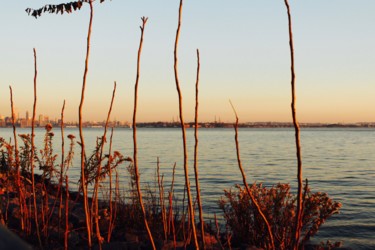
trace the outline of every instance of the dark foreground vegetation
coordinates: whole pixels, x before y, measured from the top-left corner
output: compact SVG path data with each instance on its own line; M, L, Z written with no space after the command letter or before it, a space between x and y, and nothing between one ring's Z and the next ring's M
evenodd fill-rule
M51 127L47 124L43 149L34 148L33 164L41 173L34 176L34 191L32 187L32 179L30 167L31 140L29 135L21 134L17 136L21 143L19 151L15 157L14 146L0 137L0 195L1 223L35 247L40 249L39 242L46 249L87 249L87 237L82 193L69 189L67 170L71 165L74 153L74 148L77 143L73 135L68 135L69 149L65 158L59 161L60 157L54 154L53 143L54 134ZM95 238L93 248L105 247L120 249L147 249L151 247L142 219L142 214L136 188L133 162L131 158L122 156L118 151L107 152L100 163L99 157L101 146L100 138L94 152L86 157L87 165L86 179L93 187L89 200L91 213L90 221ZM219 225L217 220L205 221L205 244L207 249L223 249L253 247L269 249L269 241L265 224L246 191L241 185L237 185L232 189L224 191L224 196L217 202L223 213L225 225ZM144 187L144 204L149 225L157 248L162 249L184 248L192 245L192 230L189 224L185 199L175 196L174 183L165 184L162 175L156 165L157 189L152 185ZM290 191L290 184L280 184L267 188L260 184L254 184L249 188L271 225L276 249L290 249L292 245L293 222L296 214L296 198ZM333 201L324 193L312 193L306 184L304 190L304 203L302 244L306 243L310 238L316 234L319 228L330 216L339 211L341 204ZM128 184L126 188L119 186L117 168L125 166L128 173ZM33 203L36 198L36 218ZM37 222L39 226L39 236L36 228ZM198 240L202 242L199 231ZM99 200L97 194L102 194ZM102 166L98 174L98 168Z
M137 100L140 75L140 61L147 18L142 16L141 35L137 57L137 70L134 93L133 130L133 157L126 157L112 148L113 128L110 137L106 136L116 89L115 83L103 135L97 138L95 149L91 154L86 151L82 114L89 62L94 0L83 0L57 5L47 5L39 9L26 9L28 13L36 18L47 12L61 14L78 10L86 3L90 8L90 16L87 37L87 46L79 112L79 141L72 135L64 136L64 101L61 113L61 156L54 154L53 139L55 135L51 125L47 124L42 148L36 148L34 131L37 100L37 56L34 48L34 63L35 67L33 116L30 134L17 134L14 112L13 93L10 86L10 98L12 118L13 139L0 138L0 222L27 242L37 249L233 249L298 249L309 248L306 244L311 237L317 233L320 226L332 215L338 212L341 204L333 201L324 193L311 193L307 180L303 184L300 132L296 114L295 90L294 55L290 9L288 1L284 0L288 16L291 59L292 113L296 141L298 186L296 195L291 193L289 184L279 184L268 188L258 184L249 185L241 163L238 139L238 118L234 106L232 105L236 118L235 127L235 138L238 166L243 178L243 184L235 186L234 190L225 191L224 196L218 203L223 212L224 225L219 225L218 220L204 221L199 185L198 154L198 92L200 65L199 49L197 52L197 70L196 85L194 167L196 194L191 193L190 185L185 125L178 71L178 43L182 20L182 12L183 0L180 0L178 21L174 51L174 73L179 105L179 125L181 129L184 154L183 165L185 181L185 192L178 198L174 190L174 175L171 183L165 184L163 176L156 165L156 189L141 185L137 155ZM80 176L77 190L70 189L68 171L71 166L77 144L80 151ZM120 187L117 169L125 164L128 171L128 188ZM318 249L331 249L341 245L329 243L312 247ZM67 154L65 152L65 139L69 142ZM38 168L38 175L33 171Z

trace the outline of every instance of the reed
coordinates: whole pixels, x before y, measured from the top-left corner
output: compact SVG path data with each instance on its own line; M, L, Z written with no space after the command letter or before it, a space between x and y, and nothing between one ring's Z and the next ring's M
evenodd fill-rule
M182 97L182 93L180 88L180 84L178 72L178 45L182 18L182 14L183 0L180 0L179 8L178 23L176 34L174 50L174 72L176 87L178 95L179 107L179 112L180 124L182 132L183 147L184 159L184 166L185 182L187 193L188 204L189 222L191 226L193 232L194 244L196 249L200 249L199 248L195 224L194 212L192 198L190 188L189 174L188 167L188 157L186 139L186 132L184 119L183 112Z

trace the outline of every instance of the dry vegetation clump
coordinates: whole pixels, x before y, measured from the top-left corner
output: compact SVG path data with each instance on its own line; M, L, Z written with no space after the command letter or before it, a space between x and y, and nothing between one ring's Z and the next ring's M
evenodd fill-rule
M220 200L219 205L224 214L225 221L230 233L232 247L239 247L246 245L254 246L262 248L267 248L264 244L268 241L266 231L266 226L263 219L259 215L246 190L237 184L234 190L225 190L224 197ZM249 188L257 201L270 224L275 241L275 249L291 249L293 245L293 229L296 213L296 196L291 193L289 184L278 184L268 188L260 184L255 183ZM300 243L304 244L313 236L317 233L319 228L329 217L338 212L341 207L341 203L333 201L326 193L312 193L310 189L305 186L304 198L303 221L303 225L301 235L302 239Z
M41 151L34 146L35 155L32 162L40 171L34 175L36 189L32 190L31 172L31 144L30 135L20 134L22 145L19 150L20 180L20 185L17 181L17 169L14 154L14 145L0 137L0 222L27 242L35 247L40 247L39 236L43 249L73 249L87 247L87 237L85 224L84 199L80 184L78 193L68 189L67 167L71 166L74 154L75 136L71 135L66 136L70 141L69 150L62 162L62 171L57 170L57 161L58 155L54 153L52 127L47 126ZM118 244L122 247L139 247L147 249L152 247L144 226L142 210L138 197L134 164L130 157L124 157L118 150L105 154L100 160L102 138L98 137L96 146L92 153L86 157L85 174L86 186L91 187L98 187L88 199L92 216L90 222L97 225L100 234L93 238L93 246L101 247L105 245L112 246ZM187 219L188 215L184 200L179 200L174 193L174 175L169 188L165 188L164 176L157 172L160 188L153 188L151 184L142 187L144 194L144 204L147 220L157 248L172 249L176 247L186 247L192 244L192 228ZM129 184L127 188L120 190L118 175L118 167L126 167L128 175ZM112 171L116 173L113 188L106 179ZM33 197L34 193L36 200L37 218L34 217ZM217 241L208 235L211 243L208 247L213 249ZM20 186L24 197L24 201L20 201L18 192ZM21 206L23 202L29 209L21 213ZM40 229L41 235L37 236L36 221ZM25 222L25 228L20 228L20 221ZM98 171L99 166L103 167Z

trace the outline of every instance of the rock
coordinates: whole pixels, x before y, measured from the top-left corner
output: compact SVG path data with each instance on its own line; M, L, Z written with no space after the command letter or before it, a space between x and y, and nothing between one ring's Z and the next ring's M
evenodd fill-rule
M16 235L3 226L1 224L0 226L0 249L4 250L9 249L26 249L24 250L32 249L32 247L27 244Z

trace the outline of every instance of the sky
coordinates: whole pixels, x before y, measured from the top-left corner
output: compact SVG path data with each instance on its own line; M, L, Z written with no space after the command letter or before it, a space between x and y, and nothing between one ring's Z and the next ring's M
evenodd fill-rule
M200 50L199 120L203 122L218 120L225 122L235 121L229 100L235 105L241 122L275 121L280 122L291 122L290 58L287 15L284 0L184 0L179 46L179 73L185 121L193 121L194 117L196 70L197 66L196 49ZM302 1L290 0L292 14L295 51L297 114L299 122L375 122L375 14L375 0L306 0ZM149 17L145 31L141 65L138 99L138 122L178 120L178 100L173 69L173 53L178 14L179 0L140 0L134 1L108 0L103 3L95 2L90 60L83 116L84 120L105 121L110 102L114 80L118 87L111 119L130 122L132 118L137 51L139 47L141 16ZM38 71L38 94L37 113L59 118L63 101L66 100L65 121L77 121L83 74L89 13L89 4L84 4L81 10L69 14L59 15L46 13L38 19L27 15L25 9L29 7L36 9L47 4L57 4L64 0L19 0L3 2L0 12L0 115L10 116L9 85L13 88L15 106L21 117L25 116L26 111L32 112L34 67L33 48L37 49Z

